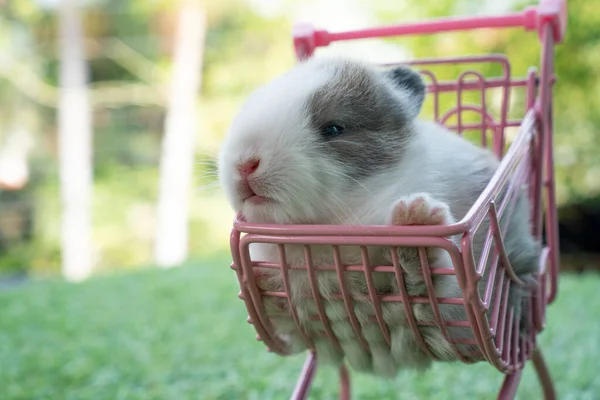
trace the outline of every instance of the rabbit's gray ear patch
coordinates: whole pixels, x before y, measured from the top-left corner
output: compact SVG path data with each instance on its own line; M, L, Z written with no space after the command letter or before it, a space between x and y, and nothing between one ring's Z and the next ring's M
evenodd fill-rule
M416 118L420 112L425 98L426 85L418 72L410 68L404 66L400 66L386 71L386 75L391 81L394 88L402 91L408 95L406 100L409 100L412 110L411 117Z

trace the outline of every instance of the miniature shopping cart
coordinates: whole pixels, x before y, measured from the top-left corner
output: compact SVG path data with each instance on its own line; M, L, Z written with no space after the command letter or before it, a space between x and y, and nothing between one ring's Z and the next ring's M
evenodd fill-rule
M535 336L544 329L546 306L554 301L557 293L559 253L553 154L552 90L554 81L554 46L564 40L566 25L566 0L541 0L538 6L528 8L521 12L502 16L458 18L334 33L314 29L309 25L297 25L294 32L294 45L298 59L309 57L318 49L336 41L424 34L492 28L518 27L537 32L541 46L540 68L531 67L523 77L512 77L509 59L503 54L422 60L407 62L421 73L427 83L429 107L435 120L461 135L477 137L480 144L493 150L502 161L491 181L462 220L453 225L441 227L419 226L369 226L368 230L350 226L282 225L248 224L238 217L231 235L232 267L236 272L241 288L240 294L259 339L273 352L285 356L287 351L272 327L263 307L264 296L278 296L289 300L288 293L263 293L255 283L254 272L257 267L281 269L286 289L289 285L284 245L304 245L306 258L305 270L313 288L313 297L324 326L329 326L315 282L315 268L311 259L310 245L330 246L334 255L339 253L340 246L358 246L365 254L367 246L386 246L392 249L403 246L442 248L449 253L454 264L454 273L463 292L462 300L469 320L461 322L473 332L472 344L479 350L474 360L489 362L505 375L498 399L514 399L525 363L532 359L547 400L556 398L553 385ZM498 222L505 213L510 213L516 196L512 196L523 184L529 188L533 233L543 244L539 267L539 286L531 294L532 308L529 318L534 328L526 339L519 335L519 321L507 305L508 292L512 286L522 284L512 269L503 246L503 234ZM422 337L410 306L418 302L431 304L436 319L430 324L439 327L449 341L446 328L458 321L442 321L438 305L444 301L434 296L431 277L436 271L425 266L422 271L428 287L429 297L409 297L404 286L397 296L380 295L370 286L370 294L379 326L389 345L389 335L378 304L384 301L402 302L415 339L425 353L436 359ZM366 257L362 265L344 266L337 256L334 264L328 268L339 276L348 270L364 272L367 282L373 271L395 272L398 282L404 282L397 259L390 266L370 266ZM273 265L250 259L249 246L253 243L270 243L280 246L281 263ZM315 351L310 350L292 399L307 398L317 364ZM485 219L489 229L480 259L474 259L472 237ZM368 349L368 344L361 335L350 299L344 292L343 280L339 280L349 320L358 340ZM340 367L340 398L350 399L350 383L346 367ZM490 268L488 282L483 294L477 289L485 268ZM453 79L439 79L436 71L460 71ZM340 345L330 328L325 333L333 347ZM460 247L445 239L452 235L461 235ZM443 96L451 96L451 107L444 109ZM298 319L290 302L290 316L298 325ZM513 109L518 106L521 116L512 118ZM460 359L465 362L474 362L472 355ZM308 348L312 349L310 337L304 337ZM514 101L520 89L522 102Z

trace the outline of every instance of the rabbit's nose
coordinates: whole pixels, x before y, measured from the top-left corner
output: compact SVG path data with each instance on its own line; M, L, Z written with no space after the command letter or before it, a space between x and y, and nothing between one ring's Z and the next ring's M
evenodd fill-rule
M255 172L258 167L260 163L260 160L256 158L253 158L237 165L238 170L242 176L247 176Z

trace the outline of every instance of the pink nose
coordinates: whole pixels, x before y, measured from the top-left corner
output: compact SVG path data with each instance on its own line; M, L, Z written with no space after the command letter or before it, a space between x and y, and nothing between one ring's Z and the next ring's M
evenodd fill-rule
M238 169L241 175L243 176L247 176L253 173L258 167L260 163L260 160L258 159L253 158L246 161L238 165Z

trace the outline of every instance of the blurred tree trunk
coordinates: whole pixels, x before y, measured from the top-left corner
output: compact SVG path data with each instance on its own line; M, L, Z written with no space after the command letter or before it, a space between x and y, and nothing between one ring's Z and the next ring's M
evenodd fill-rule
M83 47L82 29L77 0L61 0L59 8L59 42L60 64L59 83L60 87L58 117L58 136L62 215L61 225L62 235L62 271L65 278L72 281L83 280L89 276L93 268L91 234L92 154L91 148L92 128L91 108L88 96L88 72Z
M188 231L189 203L192 181L197 109L197 97L200 88L204 42L206 27L205 15L199 0L182 0L180 4L173 63L172 79L168 103L160 164L160 177L157 210L157 227L155 243L155 261L159 267L172 267L184 261L188 254Z

